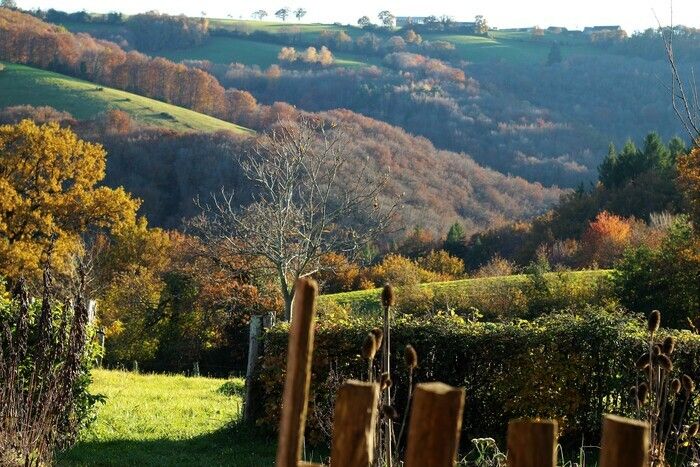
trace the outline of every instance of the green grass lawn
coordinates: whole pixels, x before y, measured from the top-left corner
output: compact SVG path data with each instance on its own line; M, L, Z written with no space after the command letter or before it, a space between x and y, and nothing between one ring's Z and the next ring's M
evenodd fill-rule
M195 378L175 375L143 375L120 371L94 370L91 392L106 395L106 403L99 407L96 421L86 432L82 433L79 442L69 451L60 455L57 464L63 466L226 466L254 467L273 465L275 453L275 440L268 436L253 432L239 422L242 408L244 381L240 379Z
M4 63L5 69L0 72L0 108L17 105L50 106L62 111L67 111L78 119L90 118L102 112L112 109L119 109L128 113L136 120L144 124L182 131L211 131L226 130L240 133L250 131L240 126L180 107L131 93L107 87L56 73L16 64Z
M469 279L421 284L421 287L430 288L435 292L446 291L453 289L460 289L467 294L482 294L490 290L502 290L503 284L515 287L525 283L528 279L526 275L516 275ZM319 304L323 305L324 302L332 301L357 313L376 313L380 312L381 288L372 289L319 296ZM545 277L552 280L556 278L558 274L562 274L574 284L592 284L610 274L610 270L594 270L592 271L578 271L562 273L546 273Z

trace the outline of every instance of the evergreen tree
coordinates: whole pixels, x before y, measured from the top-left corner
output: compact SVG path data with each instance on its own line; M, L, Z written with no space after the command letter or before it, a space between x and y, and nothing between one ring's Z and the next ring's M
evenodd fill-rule
M450 228L443 246L444 249L454 256L462 257L465 251L466 237L466 233L463 226L459 222L455 222Z
M547 65L551 65L562 62L562 56L561 49L557 41L553 42L549 52L547 61Z

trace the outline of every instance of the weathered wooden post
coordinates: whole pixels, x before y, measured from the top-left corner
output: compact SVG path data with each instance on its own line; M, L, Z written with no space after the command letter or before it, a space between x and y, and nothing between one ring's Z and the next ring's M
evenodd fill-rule
M648 423L613 415L604 415L600 463L600 467L647 467L649 463L650 431Z
M465 394L463 389L449 386L443 383L435 382L418 384L413 397L406 455L406 467L453 467L454 465L459 443Z
M555 420L514 420L509 422L507 438L507 459L509 467L557 467L556 454L558 425Z
M340 388L335 403L333 423L333 434L330 467L368 467L373 463L375 430L378 410L379 385L375 383L367 383L353 380L349 380Z
M262 331L262 316L256 315L251 316L249 327L249 346L245 385L244 416L244 421L247 423L253 422L254 414L253 388L256 371L256 364L258 359L260 346L260 339Z
M100 327L97 331L96 335L97 335L99 346L100 344L100 353L97 359L97 365L101 368L103 364L103 360L105 353L105 332L103 327Z
M311 373L311 368L314 338L315 311L315 302L318 289L316 282L309 278L300 278L295 285L295 294L293 306L293 319L290 328L286 373L282 404L282 410L276 459L276 467L298 467L300 461L305 424Z

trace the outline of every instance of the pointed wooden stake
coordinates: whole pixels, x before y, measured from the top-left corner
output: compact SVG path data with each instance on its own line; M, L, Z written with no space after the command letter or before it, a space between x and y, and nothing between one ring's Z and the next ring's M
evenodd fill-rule
M647 467L649 463L650 435L649 425L644 422L612 415L604 415L600 467Z
M371 383L349 380L339 390L335 404L333 424L333 435L330 467L369 467L373 461L375 431L378 409L379 385L375 383Z
M276 467L297 467L301 457L310 382L314 335L315 311L315 302L318 288L316 282L308 278L298 279L295 286L294 309L289 338L286 376L282 404L282 408L276 462Z
M507 459L509 467L557 467L556 452L558 429L558 423L553 420L514 420L509 422L507 441Z
M459 443L465 394L463 389L455 388L439 382L418 384L414 392L412 404L406 456L406 467L453 467Z

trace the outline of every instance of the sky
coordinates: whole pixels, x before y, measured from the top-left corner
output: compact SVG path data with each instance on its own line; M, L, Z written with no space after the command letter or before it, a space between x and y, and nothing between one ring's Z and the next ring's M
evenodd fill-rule
M309 12L303 22L338 22L354 24L360 16L367 15L375 21L378 12L385 9L397 16L421 16L446 14L457 20L471 20L478 14L484 15L490 25L501 28L539 26L562 26L572 29L581 29L585 26L596 25L621 25L629 32L657 26L654 11L664 25L670 22L670 0L430 0L355 0L348 2L337 2L326 0L266 0L252 1L230 0L201 0L197 2L190 0L16 0L19 7L26 9L46 9L53 8L65 11L80 11L99 12L120 11L127 14L131 14L154 10L170 14L185 14L189 16L198 16L205 12L207 17L222 18L250 19L252 12L262 8L271 14L281 7L304 8ZM673 23L700 27L700 0L673 0Z

